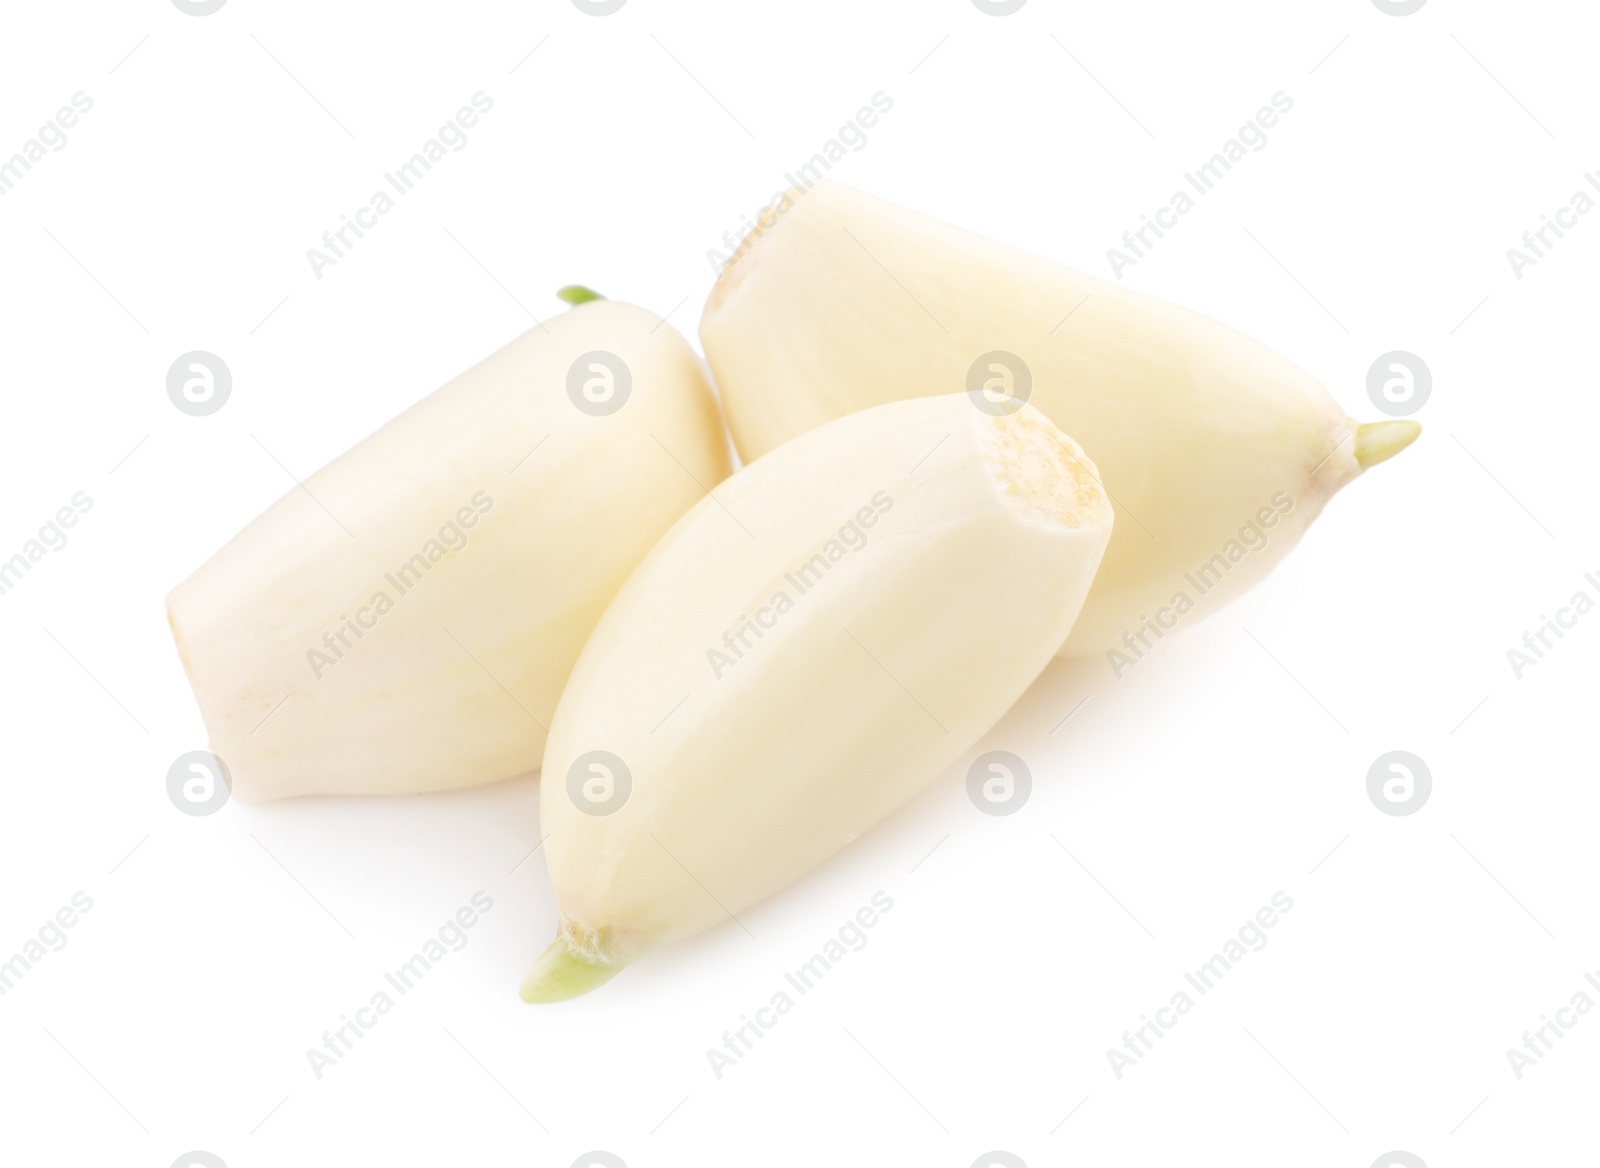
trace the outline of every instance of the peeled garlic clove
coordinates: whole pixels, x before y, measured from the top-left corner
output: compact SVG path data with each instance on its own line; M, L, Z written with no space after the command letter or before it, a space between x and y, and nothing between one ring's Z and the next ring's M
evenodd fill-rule
M231 772L234 793L248 800L314 793L401 793L468 787L526 773L538 767L550 719L571 665L611 597L661 534L730 470L725 436L699 360L678 333L642 307L595 299L532 329L411 408L278 500L168 596L169 619L215 750Z
M793 205L747 240L710 295L699 330L738 450L747 461L832 418L889 401L930 394L968 392L1000 409L1022 396L1080 442L1095 460L1121 516L1098 579L1063 651L1086 654L1123 649L1182 593L1211 611L1264 575L1295 543L1331 496L1364 469L1403 450L1421 429L1413 421L1380 422L1363 437L1315 378L1255 341L1203 317L825 180L789 195Z
M980 411L963 395L894 403L827 423L764 456L719 486L673 528L626 583L588 641L555 714L541 777L541 817L548 862L562 915L557 941L528 974L522 993L528 1001L551 1001L588 991L646 952L725 920L797 879L913 796L973 745L1042 671L1077 616L1111 532L1112 515L1092 465L1075 443L1029 406L1002 417Z

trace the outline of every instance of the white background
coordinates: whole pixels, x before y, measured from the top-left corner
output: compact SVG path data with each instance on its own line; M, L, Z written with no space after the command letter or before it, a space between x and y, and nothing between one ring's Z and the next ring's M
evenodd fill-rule
M566 1165L593 1148L645 1165L879 1163L966 1166L995 1148L1043 1164L1369 1165L1394 1148L1441 1166L1576 1162L1593 1152L1600 1016L1585 1017L1519 1081L1505 1054L1598 971L1595 728L1600 615L1589 615L1519 681L1505 653L1600 570L1594 507L1596 215L1517 279L1504 254L1598 169L1592 7L1437 0L1397 18L1367 0L1080 5L1037 0L1000 19L964 0L669 3L639 0L599 19L562 0L462 5L235 0L199 19L162 0L9 6L0 28L0 156L9 156L79 89L95 107L0 203L1 551L6 558L78 490L94 508L0 603L5 776L0 805L0 959L16 951L80 889L95 906L0 1003L0 1161L159 1166L204 1148L230 1166L460 1163ZM979 748L1018 752L1036 778L1032 801L1005 819L976 812L958 767L852 850L753 913L638 966L591 996L558 1007L524 1007L515 986L557 919L538 841L536 780L434 798L303 800L186 818L167 801L166 768L205 737L164 622L163 594L281 493L395 413L560 306L550 293L573 280L656 309L690 337L713 276L706 256L880 89L895 105L834 177L1105 277L1108 249L1281 89L1295 109L1124 281L1235 325L1315 372L1350 414L1372 419L1365 372L1387 350L1419 353L1435 376L1418 445L1345 490L1265 585L1114 680L1104 660L1055 665ZM304 254L479 89L495 101L469 141L320 280ZM319 1081L305 1055L478 889L495 902L469 940ZM1105 1055L1279 889L1295 906L1229 977L1120 1080ZM880 889L895 905L846 960L719 1080L705 1055ZM167 366L192 348L218 352L234 372L233 398L213 417L186 417L165 396ZM1416 815L1381 815L1365 793L1368 766L1394 748L1426 760L1434 792Z

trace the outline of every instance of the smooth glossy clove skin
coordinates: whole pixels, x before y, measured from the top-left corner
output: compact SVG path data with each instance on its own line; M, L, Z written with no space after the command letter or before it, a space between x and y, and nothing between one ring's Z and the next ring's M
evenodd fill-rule
M1098 466L1119 518L1101 573L1062 652L1072 654L1115 653L1171 612L1181 592L1210 613L1257 581L1293 547L1330 497L1365 469L1400 452L1421 430L1412 420L1356 426L1314 377L1266 347L1213 320L823 179L803 192L794 189L776 220L747 239L713 288L699 330L738 451L747 461L828 420L885 402L932 394L968 393L998 409L1025 399L1078 441ZM1203 590L1186 577L1204 571Z
M804 875L925 787L979 739L1043 670L1079 612L1111 532L1112 513L1090 460L1031 406L997 417L958 395L893 403L831 422L762 457L717 487L669 532L629 579L585 646L554 717L541 778L541 830L561 914L557 939L522 983L526 1001L554 1001L588 991L651 950L729 919Z
M462 788L536 770L552 714L572 664L609 600L663 532L730 471L725 435L699 358L655 312L589 295L578 306L537 326L407 410L274 503L168 596L169 620L215 751L231 772L233 793L249 801L317 793L403 793Z

